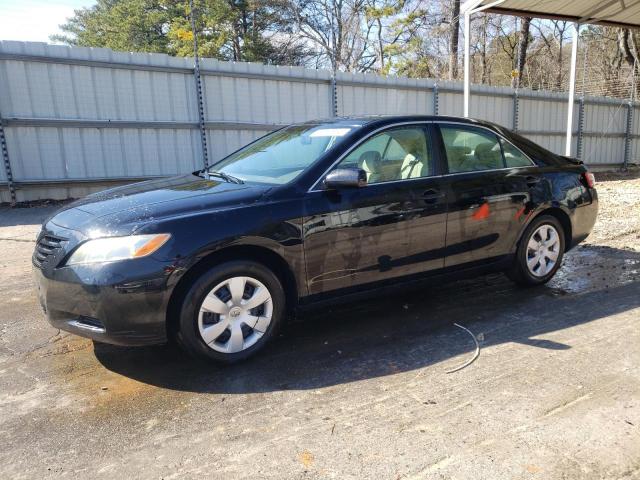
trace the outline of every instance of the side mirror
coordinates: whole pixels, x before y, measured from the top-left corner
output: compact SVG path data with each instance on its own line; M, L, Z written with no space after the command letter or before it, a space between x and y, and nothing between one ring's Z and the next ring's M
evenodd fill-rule
M367 177L366 173L363 169L355 168L338 168L328 173L324 180L324 185L326 189L355 188L362 187L367 185Z

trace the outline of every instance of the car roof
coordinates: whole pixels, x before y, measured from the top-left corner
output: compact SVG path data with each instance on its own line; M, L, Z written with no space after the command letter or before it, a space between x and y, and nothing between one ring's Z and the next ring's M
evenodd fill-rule
M493 128L497 126L489 121L452 116L428 115L360 115L358 116L346 116L327 119L323 119L305 122L302 124L317 124L342 126L361 127L367 126L372 127L382 127L398 123L428 121L447 122L466 123L470 125L480 125Z

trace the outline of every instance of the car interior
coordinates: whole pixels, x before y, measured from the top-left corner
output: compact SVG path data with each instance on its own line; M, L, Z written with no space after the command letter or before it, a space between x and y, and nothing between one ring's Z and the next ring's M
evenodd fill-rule
M454 128L444 127L441 130L445 146L449 170L450 173L455 173L503 168L504 164L502 154L502 150L497 138L493 135L472 131Z
M350 153L340 164L339 168L361 168L367 173L367 183L371 184L425 177L434 174L432 154L425 131L419 127L404 127L391 129L373 136ZM238 154L231 173L250 181L283 184L292 180L302 172L308 165L300 160L307 158L316 158L331 147L339 138L336 134L349 129L322 129L299 137L282 139L277 135L269 139L269 149L259 143L250 146ZM444 143L449 173L457 173L497 169L507 166L525 166L531 164L530 160L515 148L507 144L503 148L497 136L483 130L441 125L440 129Z
M425 136L422 130L417 128L403 128L385 132L375 136L356 149L342 161L341 167L362 168L366 173L369 184L429 176L433 172L431 153ZM499 169L506 166L502 148L497 136L487 132L443 126L441 130L449 169L449 173L457 173L486 170ZM513 165L527 165L531 162L511 147L509 158L514 157Z
M376 136L355 150L342 162L341 167L356 167L361 168L367 173L367 182L371 184L427 176L431 173L431 158L425 135L422 129L412 128L404 128L389 131Z

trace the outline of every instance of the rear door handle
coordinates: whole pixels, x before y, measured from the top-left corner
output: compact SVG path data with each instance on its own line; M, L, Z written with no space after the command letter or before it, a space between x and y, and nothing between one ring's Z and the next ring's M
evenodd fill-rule
M540 177L532 176L527 176L525 179L527 186L532 187L533 187L541 181L541 179Z
M529 175L523 175L515 173L507 174L507 178L516 183L514 184L521 186L523 181L529 188L532 188L542 181L543 178L541 176Z

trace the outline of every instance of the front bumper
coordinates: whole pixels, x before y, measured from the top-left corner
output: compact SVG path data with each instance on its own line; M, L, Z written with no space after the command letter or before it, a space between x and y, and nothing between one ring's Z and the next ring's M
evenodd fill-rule
M34 272L39 298L48 320L55 327L85 337L102 342L120 345L148 345L165 343L167 339L166 330L166 315L168 300L168 295L161 289L158 281L128 282L124 284L108 285L98 285L81 282L75 282L45 277L42 271L34 267Z
M34 259L34 275L40 302L50 323L55 327L78 335L102 342L123 345L147 345L165 343L167 339L166 315L171 289L168 285L173 269L170 263L163 262L151 256L133 260L88 265L58 266L65 263L58 258L41 263ZM76 239L72 238L65 250L69 251ZM66 232L67 238L74 237Z

